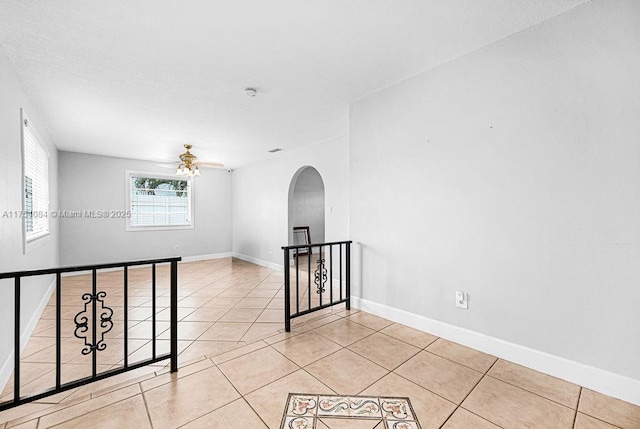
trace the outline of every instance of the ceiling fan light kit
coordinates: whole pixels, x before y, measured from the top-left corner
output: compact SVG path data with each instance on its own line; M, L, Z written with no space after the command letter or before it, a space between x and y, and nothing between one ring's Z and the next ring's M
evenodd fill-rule
M190 152L192 145L186 144L184 146L187 151L179 155L179 159L183 162L177 166L176 174L190 177L193 176L200 176L200 172L197 164L195 164L197 157Z

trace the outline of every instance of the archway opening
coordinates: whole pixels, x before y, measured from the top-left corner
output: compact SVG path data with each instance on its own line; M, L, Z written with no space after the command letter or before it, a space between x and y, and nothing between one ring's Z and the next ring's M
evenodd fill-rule
M291 181L289 189L288 208L288 236L290 245L301 244L294 236L293 227L309 226L310 243L323 243L325 240L325 191L323 179L320 174L314 167L308 166L304 166L295 173Z

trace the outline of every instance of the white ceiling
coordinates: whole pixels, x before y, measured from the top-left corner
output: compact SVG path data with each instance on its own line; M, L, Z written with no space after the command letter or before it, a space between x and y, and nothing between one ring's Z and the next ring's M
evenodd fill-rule
M160 161L176 160L184 143L191 143L202 161L220 161L233 168L275 156L265 151L277 147L290 151L348 133L348 102L437 66L541 22L589 0L155 0L151 1L131 0L0 0L0 41L54 142L60 150ZM243 93L244 87L256 87L259 96L250 99Z

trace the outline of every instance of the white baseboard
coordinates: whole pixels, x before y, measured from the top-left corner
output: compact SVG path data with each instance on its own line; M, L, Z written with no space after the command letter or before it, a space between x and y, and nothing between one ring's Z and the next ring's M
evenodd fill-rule
M226 253L221 253L200 255L186 256L182 258L181 262L194 262L208 260L228 258L232 256L232 252L224 252ZM61 274L62 277L69 277L81 275L85 275L91 273L91 271L77 271L75 272L66 272ZM113 267L115 268L100 269L100 272L109 272L118 271L122 270L122 267ZM134 269L140 267L145 267L145 265L140 266L135 266L129 268ZM161 257L156 259L162 259Z
M614 397L640 406L640 380L627 377L574 361L503 340L470 330L452 325L402 310L357 297L351 296L351 302L353 307L404 325L427 332L432 334L521 365L582 386L609 396Z
M182 258L182 262L194 262L208 260L220 259L232 257L232 252L225 252L223 253L208 254L202 255L186 256Z
M24 350L34 330L37 325L44 310L50 299L55 288L56 283L54 278L43 296L36 309L20 336L20 353ZM14 352L12 352L0 367L0 391L4 390L6 384L14 370Z
M246 255L234 252L232 254L233 257L249 262L262 266L275 270L280 271L284 271L283 264L278 264L260 259L256 258Z

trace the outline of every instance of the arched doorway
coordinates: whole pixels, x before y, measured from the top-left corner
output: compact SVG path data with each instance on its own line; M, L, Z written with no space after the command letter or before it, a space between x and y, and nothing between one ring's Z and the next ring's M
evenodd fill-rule
M289 244L299 244L294 241L293 232L293 227L298 226L309 226L310 237L311 243L323 243L325 240L325 194L324 183L320 174L314 167L308 166L303 166L294 175L291 181L289 189L288 206L288 236Z

